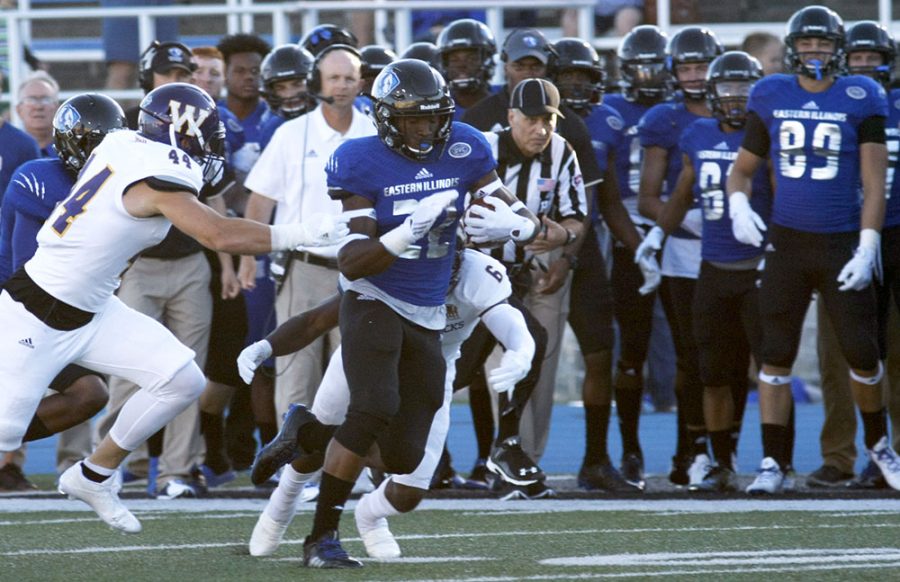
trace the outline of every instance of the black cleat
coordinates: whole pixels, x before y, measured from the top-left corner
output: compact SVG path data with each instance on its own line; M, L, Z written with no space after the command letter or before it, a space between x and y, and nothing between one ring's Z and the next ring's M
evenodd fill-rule
M734 471L727 467L719 466L715 466L709 471L701 482L697 484L689 485L688 491L692 492L709 493L731 492L736 491L735 478Z
M646 484L644 473L644 466L642 457L638 454L633 452L631 453L625 453L622 458L621 465L621 473L624 480L641 491L645 490Z
M692 457L688 455L679 455L677 454L672 457L672 466L669 475L669 481L674 484L680 486L684 486L688 485L690 481L688 471L693 461Z
M514 485L526 486L545 480L545 475L540 468L523 450L518 436L508 437L508 438L493 448L489 457L486 461L487 468L503 480Z
M293 461L298 455L309 452L302 449L297 441L299 430L304 426L312 422L318 422L315 416L304 406L300 404L292 404L284 416L284 421L282 427L273 440L264 446L257 455L251 470L251 481L256 486L260 486L268 480L283 466Z
M455 489L462 488L466 481L454 470L449 454L445 451L442 455L437 466L429 486L429 490L446 489Z
M362 562L350 557L341 544L337 532L333 530L322 535L316 540L311 540L309 536L305 539L303 549L303 563L305 567L334 569L343 568L359 568L363 566Z
M587 490L604 490L609 492L622 493L637 493L644 490L628 482L608 460L601 463L582 465L577 478L578 486Z
M493 479L493 475L487 468L485 459L478 458L463 486L464 489L485 490L490 488Z

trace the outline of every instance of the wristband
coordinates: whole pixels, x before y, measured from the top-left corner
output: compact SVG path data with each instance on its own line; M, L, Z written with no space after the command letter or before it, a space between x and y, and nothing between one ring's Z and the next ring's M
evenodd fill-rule
M859 246L861 248L868 248L876 250L880 247L881 235L877 230L867 228L860 231Z
M415 241L410 229L407 225L407 221L404 221L403 223L391 230L381 236L379 240L388 252L395 256L399 256L402 253Z

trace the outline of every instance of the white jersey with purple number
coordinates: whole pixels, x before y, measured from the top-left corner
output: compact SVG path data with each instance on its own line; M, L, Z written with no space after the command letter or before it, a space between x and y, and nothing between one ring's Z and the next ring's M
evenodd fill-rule
M38 248L33 258L24 265L28 275L44 290L55 298L85 311L97 313L118 288L121 275L131 258L141 251L160 242L168 232L172 222L162 216L139 218L130 215L124 207L123 197L129 187L150 177L183 186L185 191L198 192L202 185L202 168L183 151L164 144L151 141L132 131L111 132L94 151L67 198L61 202L38 233Z

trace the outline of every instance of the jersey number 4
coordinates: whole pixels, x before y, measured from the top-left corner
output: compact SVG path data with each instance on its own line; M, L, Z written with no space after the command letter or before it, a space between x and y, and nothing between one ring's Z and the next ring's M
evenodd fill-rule
M114 172L110 168L106 167L73 191L60 205L59 214L52 224L52 228L58 236L62 237L77 218L87 210L87 206L95 195Z
M803 151L806 144L807 132L805 127L801 122L794 120L784 120L781 125L779 131L780 158L779 167L781 173L784 177L797 179L803 177L807 168L807 156ZM812 168L809 175L812 180L832 180L838 173L838 159L842 139L840 127L834 123L822 122L816 125L812 133L812 148L816 155L826 158L826 165Z

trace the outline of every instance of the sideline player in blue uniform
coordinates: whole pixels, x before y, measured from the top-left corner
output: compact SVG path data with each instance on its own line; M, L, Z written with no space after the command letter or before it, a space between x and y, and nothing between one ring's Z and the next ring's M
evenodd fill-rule
M126 129L125 115L120 106L113 100L103 95L92 93L74 96L61 105L53 118L53 133L56 156L52 158L40 158L22 164L13 175L5 194L0 212L0 282L5 281L29 259L33 256L37 248L37 233L60 201L68 196L78 174L93 150L109 132ZM56 392L42 400L23 438L24 442L41 439L72 427L91 418L106 405L108 398L107 387L98 373L70 363L51 382L49 387Z
M751 92L746 135L727 183L733 231L737 240L759 246L763 241L764 223L749 205L753 175L771 154L776 190L760 294L760 311L764 334L759 384L764 457L757 477L747 490L751 494L780 494L783 483L785 428L789 411L791 369L796 356L803 318L813 289L820 293L850 367L851 388L863 422L865 447L891 487L900 490L900 462L887 440L886 421L880 386L883 370L877 343L876 297L872 282L880 249L880 230L883 224L887 157L884 126L888 111L884 88L863 76L837 77L843 56L844 31L842 20L832 9L812 5L796 12L788 22L785 42L791 75L773 75L760 81Z
M693 330L699 352L701 378L704 384L703 403L705 424L710 436L715 464L700 482L689 486L690 491L734 491L735 472L732 457L735 451L731 436L743 415L747 389L746 375L751 351L758 357L761 338L758 313L757 284L763 253L761 248L736 241L733 235L724 192L725 180L743 139L747 99L751 88L762 76L762 68L758 61L745 52L726 52L710 64L706 94L715 118L696 120L683 132L679 144L683 157L683 167L672 195L660 212L657 224L636 253L637 257L656 254L661 237L676 230L697 198L701 201L703 225L701 242L702 262L693 300ZM768 168L763 164L754 175L752 207L763 220L768 220L771 194Z
M373 91L378 136L351 140L340 146L326 166L330 195L342 201L345 213L351 216L351 239L340 251L339 260L343 290L340 316L344 367L351 393L346 419L330 439L330 433L300 406L287 417L281 435L295 434L303 451L327 450L313 527L304 545L304 564L310 567L331 568L359 567L362 563L349 557L340 545L337 530L343 507L368 454L377 450L387 472L406 473L415 469L421 459L432 419L442 402L445 367L440 345L440 333L446 322L445 299L450 283L456 232L467 192L478 198L505 189L497 176L492 152L483 135L465 124L452 122L453 102L439 73L421 60L402 59L388 65L377 77ZM295 443L290 443L288 459L281 460L277 447L267 446L257 460L257 465L290 460ZM512 239L530 240L537 231L537 223L529 220L527 229L511 232Z
M680 228L667 239L661 265L663 278L660 293L675 344L676 364L675 392L678 405L678 437L670 480L677 485L699 484L706 472L709 461L706 431L703 422L702 398L703 388L700 377L697 347L693 337L692 299L700 264L700 232L702 221L697 200L694 207L688 212ZM676 86L680 89L683 100L657 105L649 110L640 122L638 129L643 155L639 192L639 211L646 217L656 220L665 199L672 194L682 167L682 158L678 143L682 131L697 119L712 117L705 98L706 78L709 63L724 51L722 45L711 31L698 27L687 27L672 37L667 48L669 69Z

